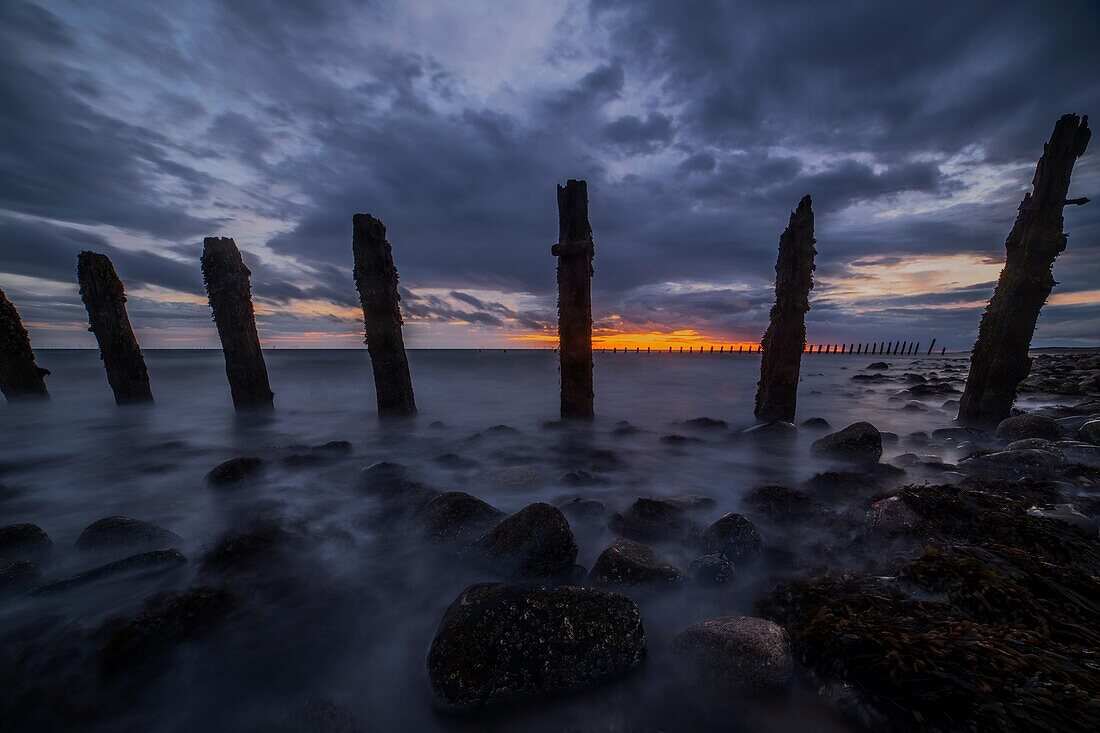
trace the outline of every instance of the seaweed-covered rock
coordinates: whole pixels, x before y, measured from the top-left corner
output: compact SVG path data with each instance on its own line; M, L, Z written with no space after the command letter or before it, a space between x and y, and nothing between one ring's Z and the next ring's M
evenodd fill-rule
M830 510L822 504L805 493L785 486L777 485L767 485L751 490L742 499L743 506L772 521L779 523L808 520L829 514Z
M627 671L639 663L646 655L646 638L636 603L623 595L596 589L565 586L551 587L529 584L500 583L471 585L454 601L444 616L429 650L427 664L431 687L444 706L459 709L475 709L517 700L543 697L589 688Z
M702 534L703 543L708 553L720 552L736 563L749 560L760 553L762 546L761 536L755 525L741 514L727 513L710 525Z
M727 584L736 578L736 565L720 552L716 552L701 556L692 561L688 570L688 578L698 585L710 587L715 587Z
M10 562L24 560L36 562L49 555L52 549L52 542L48 535L37 525L30 523L20 523L0 527L0 562Z
M626 511L614 515L610 524L612 530L623 536L633 540L654 542L669 541L681 541L693 535L697 528L683 507L661 499L639 498Z
M568 522L560 510L542 502L532 504L502 521L491 530L467 546L463 554L504 577L519 579L557 579L571 577L576 560L578 548Z
M207 473L205 480L208 485L220 487L236 486L242 484L258 475L265 465L262 459L255 457L236 457L220 464Z
M720 692L741 689L776 689L786 684L793 672L793 660L790 641L786 632L774 622L759 618L745 617L729 617L702 621L683 630L673 639L672 646L675 664L691 683L698 684L710 691Z
M866 463L876 463L882 455L882 438L879 432L872 424L865 422L857 422L839 431L825 436L815 441L810 448L812 453L842 460Z
M909 532L915 529L920 521L919 515L905 503L900 496L891 496L878 500L872 504L868 512L868 518L872 531L884 534L896 534Z
M1025 414L1006 418L997 425L996 436L1004 440L1013 441L1029 438L1041 438L1049 440L1057 440L1064 436L1063 428L1054 420L1040 415Z
M1100 420L1090 420L1080 427L1075 436L1078 441L1089 443L1093 445L1100 446Z
M423 536L436 541L451 542L468 541L485 533L501 518L505 516L504 512L465 492L445 492L434 497L417 510L413 517L414 522Z
M620 537L601 553L594 565L590 574L590 579L597 584L629 587L649 585L648 586L676 583L682 580L682 575L678 569L661 559L652 548L644 544Z
M985 478L1006 479L1010 480L1026 478L1033 479L1046 479L1057 475L1068 465L1065 458L1050 451L1033 449L1019 449L975 456L961 461L957 464L958 469L966 474Z
M101 519L94 522L83 531L75 543L78 548L98 552L122 549L150 549L174 546L182 542L182 538L170 531L145 521L126 517L116 516Z

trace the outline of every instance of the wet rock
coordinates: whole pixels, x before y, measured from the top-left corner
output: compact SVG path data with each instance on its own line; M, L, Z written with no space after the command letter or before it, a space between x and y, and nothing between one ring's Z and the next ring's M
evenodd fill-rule
M437 456L434 460L437 465L447 468L458 470L476 467L479 462L465 458L454 453L447 453Z
M664 498L661 500L675 507L678 507L687 511L698 511L712 508L717 505L717 501L712 497L700 494L682 494Z
M707 692L719 693L743 689L769 690L783 687L793 674L793 659L790 641L784 629L773 622L764 619L747 617L729 617L706 620L684 629L673 639L672 648L676 667L693 685L697 684Z
M802 422L801 427L813 430L828 430L832 428L831 424L826 419L819 417L812 417Z
M895 444L900 442L900 437L896 433L888 431L880 431L880 437L883 444Z
M865 463L876 463L882 455L882 439L878 430L869 422L857 422L841 430L814 441L810 451L815 454L843 460Z
M1013 441L1029 438L1041 438L1049 440L1057 440L1063 437L1063 431L1060 425L1052 418L1035 415L1024 414L1004 419L997 425L996 436L1004 440Z
M535 503L504 519L490 531L467 546L463 554L504 577L519 579L561 579L571 575L577 556L578 548L567 520L560 510L545 503Z
M581 470L575 470L564 473L559 479L559 482L565 485L572 486L588 486L599 482L599 480L589 472Z
M738 564L747 561L759 555L762 545L760 533L754 524L742 515L734 513L727 513L710 525L702 534L702 540L707 553L719 552Z
M206 483L211 486L225 487L239 485L257 476L264 467L264 460L254 457L238 457L220 464L207 473L205 477Z
M48 535L37 525L30 523L20 523L0 527L0 562L8 562L26 560L37 562L49 555L52 549L52 542Z
M1082 442L1070 441L1059 441L1056 445L1059 451L1068 461L1087 466L1096 468L1100 468L1100 446L1090 444Z
M862 496L890 485L904 477L906 473L904 469L884 463L870 465L859 471L826 471L814 475L803 484L803 488L812 494L822 494L830 497L841 496Z
M916 431L906 435L906 442L910 445L917 447L921 447L927 445L930 441L930 437L928 433L923 431Z
M645 432L626 421L618 421L615 425L612 431L612 434L620 436L630 435Z
M637 665L646 655L646 639L637 605L625 596L602 590L567 586L553 587L525 584L502 583L473 585L458 597L445 614L428 652L427 667L432 689L445 707L457 709L476 709L512 701L539 698L590 688Z
M724 554L717 552L701 556L692 561L687 574L689 579L696 584L708 587L716 587L728 584L736 578L736 566Z
M625 511L612 517L610 524L612 530L630 539L647 542L682 541L692 536L696 531L696 525L688 516L684 508L664 500L644 498L639 498Z
M199 638L216 628L235 605L235 598L229 591L219 588L194 588L186 591L161 595L154 598L138 616L128 621L109 623L108 640L100 652L100 659L104 673L109 679L121 675L148 674L162 669L168 661L165 657L176 644Z
M1097 523L1092 519L1079 512L1072 504L1059 504L1043 506L1034 506L1028 509L1027 514L1032 517L1053 521L1057 521L1075 527L1088 537L1096 537L1098 533Z
M222 535L202 558L200 566L200 575L204 577L249 577L261 574L272 574L279 571L287 564L292 535L276 522L260 521L245 527L231 530Z
M488 435L503 436L512 436L517 435L521 432L513 427L502 424L498 424L485 430L484 433Z
M596 499L587 497L574 497L563 502L559 507L564 514L571 519L584 520L589 520L607 516L608 510L604 503Z
M1014 480L1025 478L1040 480L1050 478L1056 475L1067 466L1067 460L1046 450L1024 449L987 454L961 460L957 465L958 469L968 475L974 475L982 477Z
M698 443L702 442L699 438L691 437L679 434L668 434L660 437L659 441L664 444L669 445L682 445L692 443Z
M170 531L145 521L126 517L115 516L101 519L94 522L83 531L75 543L78 548L89 551L102 552L123 549L149 549L170 547L182 543L182 538Z
M912 531L919 525L920 517L914 510L909 507L900 496L890 496L875 502L871 506L868 513L869 521L872 531L882 534L900 534Z
M381 519L407 518L439 492L412 479L408 469L405 465L388 462L378 462L363 469L360 476L361 486L364 491L383 501Z
M707 430L723 430L728 428L728 423L723 420L706 417L699 417L684 421L678 424L688 428Z
M95 568L68 578L37 587L32 592L35 596L60 592L109 578L125 575L142 575L174 569L186 563L188 559L175 549L160 549L142 553Z
M37 563L25 560L21 560L4 565L0 565L0 597L21 592L26 590L41 582L42 574Z
M781 485L766 485L753 490L746 494L742 501L742 505L756 513L778 523L806 520L822 517L829 513L828 508L803 492Z
M867 370L878 371L885 371L889 369L889 365L887 363L880 361L869 364L866 368Z
M414 514L413 521L423 536L436 542L466 542L485 533L498 521L505 516L504 512L465 492L446 492L433 497Z
M1030 449L1043 450L1061 456L1062 454L1060 450L1055 443L1049 440L1041 438L1028 438L1026 439L1018 440L1006 445L1004 450L1008 451Z
M353 445L348 441L342 440L338 440L315 446L310 449L312 453L334 458L348 456L353 452Z
M1090 420L1080 427L1075 436L1077 440L1083 442L1098 446L1100 446L1100 420Z
M797 428L793 423L780 421L773 421L752 426L740 432L742 436L758 437L792 436L798 433Z
M600 554L590 574L590 579L597 584L629 587L661 585L680 582L683 576L678 569L663 560L647 545L621 537Z

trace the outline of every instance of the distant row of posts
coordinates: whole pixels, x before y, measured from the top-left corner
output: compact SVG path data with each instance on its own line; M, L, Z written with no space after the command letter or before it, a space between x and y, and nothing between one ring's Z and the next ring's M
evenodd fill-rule
M1060 118L1037 166L1032 192L1025 196L1006 244L1007 262L982 319L958 418L971 423L995 423L1008 416L1019 385L1030 371L1029 347L1039 313L1054 284L1050 267L1066 245L1062 213L1064 205L1089 203L1087 198L1066 200L1073 164L1084 152L1091 136L1086 117L1070 114ZM760 346L761 374L754 411L759 421L793 421L802 354L919 355L921 344L907 341L807 346L805 320L815 267L814 217L810 195L803 197L780 238L775 285L776 299ZM594 247L585 180L571 180L557 188L559 235L550 252L557 258L558 324L562 418L592 419L594 412L591 282L593 274ZM417 411L403 338L397 272L383 222L365 213L353 216L353 273L363 312L365 339L371 359L380 415L413 415ZM274 402L255 321L249 272L232 238L206 237L200 265L221 343L232 397L236 410L270 409ZM147 369L127 314L124 286L106 255L83 251L78 257L77 274L81 293L115 399L119 405L154 401ZM27 333L13 304L0 289L0 389L8 400L49 397L44 378L49 372L37 366ZM931 356L936 342L934 338L926 353Z

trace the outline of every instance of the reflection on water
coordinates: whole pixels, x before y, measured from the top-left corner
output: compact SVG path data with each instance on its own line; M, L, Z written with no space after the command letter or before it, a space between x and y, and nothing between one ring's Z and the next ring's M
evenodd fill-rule
M145 730L262 727L289 704L327 696L349 707L370 729L633 730L671 729L818 730L835 723L796 690L779 698L737 701L738 714L698 709L666 690L663 655L669 638L687 624L709 616L751 613L754 601L775 581L765 563L722 591L691 589L640 598L652 657L637 674L589 694L470 720L443 717L432 708L423 658L442 611L478 573L380 524L377 505L359 489L359 468L383 460L407 465L418 481L437 490L464 490L510 513L536 500L556 504L572 496L596 497L616 511L640 496L708 495L718 503L695 516L700 523L739 508L742 494L769 482L795 486L823 468L809 458L810 430L781 442L739 438L738 428L749 425L759 366L758 355L596 354L597 421L579 429L539 424L557 418L557 355L549 351L412 351L409 355L420 416L410 422L378 424L366 351L267 351L277 410L267 418L235 416L218 351L154 351L146 353L156 406L116 408L95 351L41 351L38 362L51 370L49 405L17 405L0 408L0 523L35 522L56 544L46 579L65 577L97 563L72 547L83 527L104 516L121 515L149 520L182 536L181 552L196 559L224 533L263 516L293 527L299 538L285 588L259 594L257 623L187 647L125 711L129 724ZM860 419L901 435L948 426L954 411L940 406L953 395L898 396L906 381L858 382L850 379L871 361L867 356L810 355L804 358L798 420L822 416L837 429ZM34 618L92 628L112 617L131 615L156 591L202 582L193 561L181 574L101 583L64 594L1 601L0 627L13 628ZM258 486L223 492L205 486L203 475L221 461L244 454L266 458L272 466ZM352 443L353 456L321 466L280 464L280 459L334 439ZM887 357L892 374L935 371L961 381L964 359ZM614 537L603 520L573 525L586 568ZM772 535L764 541L796 555L810 547L812 538ZM730 427L695 427L676 423L703 416L724 420ZM685 569L692 558L681 548L660 548L669 560ZM912 449L903 442L886 446L886 457Z

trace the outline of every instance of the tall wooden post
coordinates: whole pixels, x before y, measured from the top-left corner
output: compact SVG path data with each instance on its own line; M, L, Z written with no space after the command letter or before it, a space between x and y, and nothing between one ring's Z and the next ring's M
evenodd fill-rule
M815 254L814 223L811 198L808 194L802 198L795 211L791 213L788 226L780 236L775 285L776 301L771 310L769 326L764 335L762 343L761 375L756 396L755 415L759 420L793 422L795 415L801 358L806 338L805 314L810 309L808 295L813 286L814 258Z
M28 334L14 305L0 288L0 389L8 402L30 399L49 399L49 394L42 378L50 372L36 365Z
M209 301L222 346L234 406L239 411L273 407L273 397L256 327L254 311L251 300L250 271L245 265L234 240L230 238L208 237L204 241L201 265Z
M371 359L375 385L378 411L381 416L400 416L417 414L408 362L403 340L398 275L392 256L392 248L386 237L386 230L381 221L367 214L356 214L353 218L354 277L362 306L365 329L365 340Z
M594 244L588 214L587 186L584 180L568 180L566 186L557 186L557 195L559 218L559 242L552 247L551 253L557 257L558 309L558 324L560 351L561 395L561 417L589 419L594 417L593 366L591 350L592 317L591 298L591 280L593 273Z
M1031 362L1028 352L1039 313L1055 283L1051 270L1055 259L1066 248L1067 238L1063 231L1063 209L1066 204L1086 204L1088 199L1066 200L1074 163L1085 151L1091 135L1086 118L1068 113L1059 119L1038 163L1033 180L1033 191L1024 196L1013 227L1006 241L1006 262L993 295L982 317L977 341L971 355L971 367L960 403L959 420L971 423L995 424L1009 416L1019 385L1029 374Z
M107 255L84 250L78 256L77 273L81 296L89 317L90 330L96 337L109 383L118 405L153 402L147 368L127 314L124 286Z
M926 355L931 355L932 352L936 343L937 338L933 338Z

